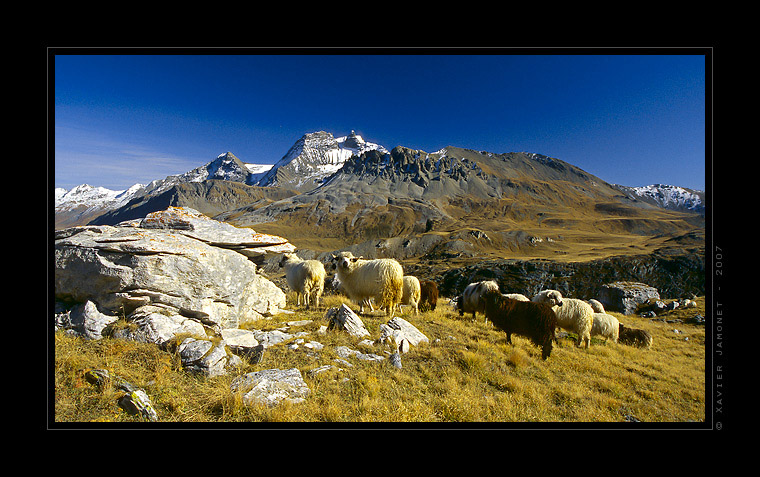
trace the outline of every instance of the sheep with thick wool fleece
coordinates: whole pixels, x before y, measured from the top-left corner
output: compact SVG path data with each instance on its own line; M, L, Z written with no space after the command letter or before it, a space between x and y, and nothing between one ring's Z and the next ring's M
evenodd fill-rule
M488 280L486 281L474 282L466 286L457 303L457 307L459 311L459 316L464 316L464 313L472 312L473 316L473 321L476 317L476 312L484 313L484 307L483 302L479 300L483 294L489 291L499 291L498 284L492 280Z
M619 335L619 320L613 316L603 313L593 313L593 323L591 331L591 336L601 336L607 339L611 339L613 342L617 343Z
M421 285L419 279L413 276L403 276L403 283L401 305L410 305L414 311L415 314L419 314L419 305L421 294Z
M591 306L595 313L606 313L606 312L603 306L599 301L594 299L591 299L587 301Z
M520 301L530 301L525 295L517 293L506 293L501 295L505 296L503 297L509 298Z
M384 309L389 316L394 313L401 301L403 293L403 270L401 266L396 260L387 258L368 260L355 256L350 252L343 252L332 256L332 261L342 288L350 299L360 306L360 312L364 312L364 306L368 304L372 312L374 309L370 300L374 299L379 308Z
M583 300L571 298L563 298L558 290L544 290L532 298L533 302L546 304L551 306L557 317L557 325L565 330L573 332L577 334L578 338L576 345L578 347L585 343L587 349L590 345L591 330L593 326L593 316L594 312L591 306Z
M284 253L278 265L286 270L286 278L288 285L297 295L297 305L301 306L301 296L304 296L304 304L308 307L312 305L316 308L319 308L320 301L324 288L324 284L326 273L324 266L320 261L314 260L303 260L293 253Z

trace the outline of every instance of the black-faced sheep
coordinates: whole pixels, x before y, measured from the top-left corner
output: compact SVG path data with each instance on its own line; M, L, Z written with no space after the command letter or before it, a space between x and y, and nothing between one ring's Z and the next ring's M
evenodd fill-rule
M487 291L499 291L498 284L494 281L481 281L467 285L458 300L457 305L460 316L464 316L464 313L472 312L473 316L473 321L476 317L476 312L484 313L482 303L479 298Z
M302 260L293 253L284 253L278 265L286 270L286 278L288 285L297 295L297 305L301 306L301 297L304 296L304 304L308 307L312 305L316 308L319 308L321 298L324 288L324 283L326 274L324 266L322 263L316 260Z
M651 348L653 340L652 336L649 332L645 330L629 328L620 323L619 326L619 335L618 342L624 344L648 349Z
M421 295L421 285L419 279L413 276L403 276L403 284L401 304L411 306L415 314L419 314L419 303Z
M552 342L556 341L555 334L555 329L557 325L557 318L552 308L543 304L517 300L503 296L496 290L491 289L483 293L479 300L483 307L486 318L491 320L495 327L504 331L507 336L507 342L511 344L511 335L516 334L529 338L532 342L542 349L542 359L546 359L550 356L552 348Z
M593 324L593 310L589 304L579 299L567 298L563 298L558 290L544 290L532 298L532 301L536 303L543 303L552 307L557 317L557 323L559 327L577 334L578 338L576 346L581 347L584 343L587 349L590 345L590 337Z
M350 252L343 252L332 256L332 262L341 285L341 287L349 298L360 306L360 312L364 312L364 306L368 305L371 311L375 311L370 300L374 299L379 308L386 310L387 316L393 314L401 301L403 292L403 270L400 264L394 259L385 259L366 260L360 257L356 257Z
M421 292L419 306L422 311L435 310L439 296L439 291L436 283L429 280L420 280Z
M610 339L617 344L619 337L619 323L618 319L610 315L602 313L593 313L593 323L591 331L591 336L601 336L607 339Z

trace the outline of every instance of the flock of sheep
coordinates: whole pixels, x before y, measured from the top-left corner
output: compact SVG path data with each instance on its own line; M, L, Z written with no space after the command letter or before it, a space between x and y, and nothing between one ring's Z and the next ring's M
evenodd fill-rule
M555 329L558 327L577 334L577 347L589 347L592 335L647 348L651 347L652 337L647 331L624 327L615 317L605 313L602 303L592 299L588 301L572 298L564 298L557 290L543 290L531 299L521 294L501 294L496 281L482 281L469 284L455 301L459 314L472 313L474 320L478 311L505 333L510 344L512 333L527 337L542 349L543 360L551 354L552 342L557 343ZM374 312L373 302L390 317L400 305L409 305L416 315L421 307L435 309L439 297L435 282L404 276L400 262L388 258L369 260L355 256L350 252L341 252L332 256L329 265L334 269L342 291L364 311L366 306ZM324 288L326 273L323 263L317 260L304 260L291 253L285 253L278 264L285 269L288 286L296 293L298 306L303 299L305 307L319 307Z

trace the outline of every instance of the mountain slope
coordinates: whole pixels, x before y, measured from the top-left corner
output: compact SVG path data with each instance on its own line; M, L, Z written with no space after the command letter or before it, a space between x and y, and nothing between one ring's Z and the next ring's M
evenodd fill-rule
M174 184L158 193L142 195L134 198L128 203L118 208L108 211L93 219L89 225L113 225L123 221L145 217L148 213L164 209L170 206L181 207L190 207L208 216L212 217L229 210L243 207L256 208L295 195L295 191L278 188L265 188L247 185L236 181L212 179L198 182L182 182Z
M495 240L513 240L516 231L525 231L524 240L534 243L541 230L553 233L649 235L681 233L692 228L691 220L643 201L633 200L614 186L566 162L538 154L524 153L495 154L453 147L430 153L398 146L389 153L373 149L351 158L318 188L256 209L245 208L226 212L216 217L239 226L250 226L287 236L292 240L317 236L327 239L339 239L348 244L391 237L406 237L438 231L453 237L462 233L469 240L468 231L482 232Z

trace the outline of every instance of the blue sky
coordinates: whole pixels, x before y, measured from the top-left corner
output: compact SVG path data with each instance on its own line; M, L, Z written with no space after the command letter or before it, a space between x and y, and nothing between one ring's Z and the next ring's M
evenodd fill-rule
M229 150L246 163L273 164L304 134L322 129L341 137L353 129L367 140L391 148L400 145L431 152L450 145L498 153L523 151L543 154L569 162L606 181L631 186L665 183L705 190L705 56L696 54L611 55L599 54L536 55L472 54L442 55L221 55L209 50L210 55L118 55L56 55L54 73L55 187L71 188L82 183L119 190L198 167Z

